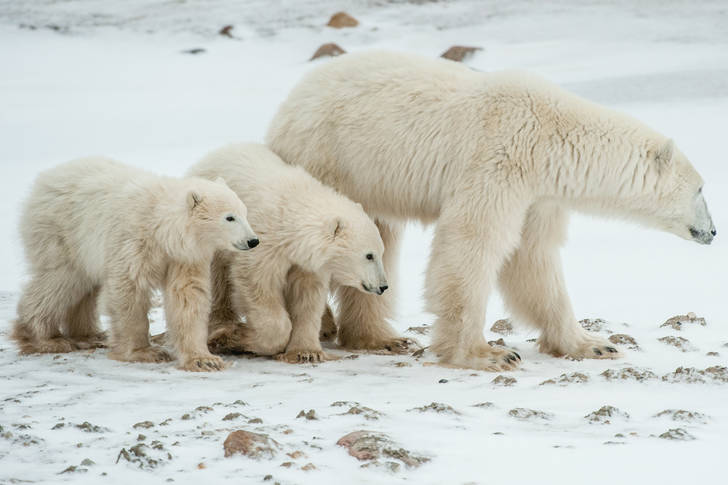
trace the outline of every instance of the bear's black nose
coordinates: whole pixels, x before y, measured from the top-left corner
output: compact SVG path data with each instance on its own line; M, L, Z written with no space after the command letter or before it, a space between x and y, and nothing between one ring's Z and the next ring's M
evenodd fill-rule
M712 229L711 232L712 235L715 236L717 235L717 231L716 229Z
M248 247L252 249L252 248L256 247L259 243L259 239L255 238L248 240L247 243Z
M387 288L388 290L388 285L384 285L379 287L380 293L380 294L384 292Z

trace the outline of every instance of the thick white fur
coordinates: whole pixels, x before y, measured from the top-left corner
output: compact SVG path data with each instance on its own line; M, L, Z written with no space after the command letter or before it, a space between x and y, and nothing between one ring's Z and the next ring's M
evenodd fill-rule
M19 303L14 335L23 353L46 352L66 352L76 348L101 344L102 337L98 327L97 296L103 286L111 322L111 358L126 361L158 362L171 359L163 349L150 344L148 314L152 289L163 287L169 338L183 369L191 370L216 370L222 368L222 360L207 350L207 323L210 305L209 268L215 250L247 246L247 241L256 238L246 219L246 207L224 183L195 178L179 179L157 176L104 158L94 157L68 162L40 174L23 209L20 230L31 275Z
M538 345L543 352L580 358L616 357L617 353L607 342L589 335L576 322L564 284L558 249L564 242L569 209L627 218L703 243L709 243L715 230L700 192L703 181L682 153L673 148L672 142L636 120L580 98L532 75L512 72L480 73L454 62L386 51L344 55L312 71L295 87L274 118L266 138L271 149L289 163L305 167L311 174L358 202L392 235L384 238L389 261L385 268L393 279L398 232L403 220L438 221L426 281L427 308L438 316L432 345L444 363L472 368L496 370L513 368L520 359L515 354L488 346L483 336L487 297L498 284L513 315L543 330ZM385 302L362 302L354 293L343 303L351 324L376 332L387 327Z
M221 176L249 207L248 219L261 236L262 244L254 252L231 255L219 254L218 258L228 258L231 276L221 275L227 264L216 264L214 305L211 323L214 329L230 319L237 320L235 313L245 315L247 323L240 327L240 349L264 355L283 354L280 358L295 362L325 359L319 340L319 332L326 305L330 282L360 292L365 299L377 300L387 283L382 261L384 247L377 228L360 206L311 177L304 169L286 164L262 144L234 144L214 151L189 170L187 174L212 179ZM217 341L218 337L230 339L229 328L211 335L211 346L224 348L230 346ZM231 305L235 311L232 315L224 309Z

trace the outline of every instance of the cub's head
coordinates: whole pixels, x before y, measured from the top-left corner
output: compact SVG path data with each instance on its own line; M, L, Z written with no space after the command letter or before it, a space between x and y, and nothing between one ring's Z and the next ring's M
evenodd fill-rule
M651 213L652 223L659 228L700 244L710 244L717 233L703 195L703 180L685 156L669 140L662 144L660 148L648 154L648 163L652 165L654 181L653 190L649 191L651 200L644 201L644 210Z
M251 249L257 246L259 242L258 238L247 221L247 208L235 193L225 183L223 179L219 178L214 181L196 179L193 186L187 193L186 202L190 220L189 226L197 240L214 249L243 250Z
M384 247L379 231L376 226L357 203L356 209L331 219L325 223L330 245L328 262L327 266L331 272L333 280L340 285L352 287L364 292L380 295L388 288L387 280L382 260Z

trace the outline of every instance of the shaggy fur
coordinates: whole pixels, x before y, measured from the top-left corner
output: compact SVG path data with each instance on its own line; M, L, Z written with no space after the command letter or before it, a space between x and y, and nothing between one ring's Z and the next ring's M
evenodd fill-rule
M577 358L612 358L619 354L608 342L587 333L576 322L564 283L558 249L564 242L569 209L628 218L697 242L710 243L715 231L700 190L703 183L697 172L669 140L634 119L579 98L535 76L519 73L479 73L455 62L384 52L345 55L312 71L295 87L274 118L266 138L271 149L289 163L305 167L311 174L363 205L381 227L388 257L384 267L393 278L397 242L403 220L438 221L426 281L427 308L437 316L432 346L444 363L478 369L499 370L515 368L521 359L514 352L488 346L483 335L487 297L498 284L513 315L541 329L540 351ZM351 292L342 303L347 328L340 330L342 341L350 347L382 346L392 331L385 320L391 312L386 301L366 300Z
M318 361L326 359L319 341L323 319L332 318L326 304L330 282L361 294L366 301L381 299L387 283L382 263L383 244L377 229L361 207L317 181L301 168L288 166L263 145L237 143L215 151L189 170L190 175L213 179L223 174L228 184L249 206L248 218L262 237L262 245L251 254L218 254L213 277L215 291L211 325L210 346L217 351L248 351L263 355L283 354L278 358L292 362ZM238 326L236 314L244 315L247 323ZM326 322L330 333L332 322Z
M163 287L168 336L182 367L187 370L220 370L224 362L207 350L207 324L210 305L210 264L215 250L232 248L247 249L257 239L246 219L246 207L224 183L193 178L177 179L156 176L105 158L86 158L66 163L39 175L23 210L20 231L32 277L20 299L13 335L23 353L56 353L101 344L103 338L98 329L97 297L102 286L111 323L110 357L121 361L160 362L172 359L166 351L150 344L148 314L152 289Z

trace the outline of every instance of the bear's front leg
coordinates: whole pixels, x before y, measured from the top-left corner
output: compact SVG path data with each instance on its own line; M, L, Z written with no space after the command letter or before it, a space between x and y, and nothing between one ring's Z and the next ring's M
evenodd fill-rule
M321 316L325 311L328 292L327 278L323 278L295 267L289 271L284 296L292 327L290 338L284 353L278 355L276 359L292 363L306 363L321 362L334 359L324 352L320 344Z
M521 357L517 352L492 346L487 343L483 334L487 300L496 282L498 271L509 254L517 244L525 210L506 201L497 201L498 194L482 189L496 199L492 205L472 208L472 196L465 201L454 201L441 214L432 244L432 255L428 266L426 284L427 309L437 315L431 347L444 365L491 371L513 370L521 364Z
M210 353L207 346L208 330L208 322L210 311L210 268L208 264L200 264L194 265L188 264L172 263L168 268L164 293L164 303L167 326L167 340L173 347L179 360L179 367L188 371L218 371L224 369L225 365L221 358Z

